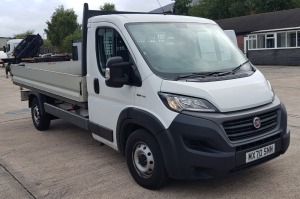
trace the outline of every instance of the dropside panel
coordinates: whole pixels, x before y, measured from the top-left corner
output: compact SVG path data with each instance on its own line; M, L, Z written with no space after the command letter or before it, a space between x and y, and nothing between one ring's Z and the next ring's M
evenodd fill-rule
M54 66L47 63L39 64L34 64L23 66L13 65L12 67L13 81L15 84L19 84L27 88L31 88L40 90L59 96L79 102L87 102L87 94L86 77L81 77L83 76L77 74L67 73L68 71L76 73L75 69L73 69L68 70L68 68L74 67L75 68L76 64L72 66L71 62L66 64L60 63ZM68 66L63 70L64 66ZM54 69L59 68L59 71Z

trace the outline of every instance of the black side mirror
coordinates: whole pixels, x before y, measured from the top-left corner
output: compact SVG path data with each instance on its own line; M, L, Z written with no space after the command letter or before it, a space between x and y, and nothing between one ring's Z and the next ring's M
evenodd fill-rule
M106 65L105 78L106 78L105 82L108 87L112 87L119 88L123 87L124 85L129 83L130 79L130 75L134 72L133 71L132 67L129 62L123 62L123 61L122 57L113 57L108 59Z
M7 46L3 46L3 50L5 54L7 52L6 47Z

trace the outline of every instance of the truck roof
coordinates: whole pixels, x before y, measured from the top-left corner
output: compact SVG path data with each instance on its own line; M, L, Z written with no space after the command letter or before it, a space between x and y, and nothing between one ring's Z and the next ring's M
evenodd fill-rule
M125 24L128 23L149 22L193 22L211 24L217 24L213 21L208 19L195 17L185 16L172 15L146 14L113 14L109 15L106 15L96 16L89 19L90 24L91 23L103 21L119 23Z

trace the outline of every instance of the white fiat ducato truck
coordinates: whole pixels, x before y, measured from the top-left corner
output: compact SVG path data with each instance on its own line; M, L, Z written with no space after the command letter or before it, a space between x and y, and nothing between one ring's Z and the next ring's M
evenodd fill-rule
M211 20L193 17L97 11L88 9L88 5L84 4L82 58L81 62L66 62L29 64L29 63L12 66L13 83L28 89L21 91L21 100L28 100L31 110L33 123L38 130L47 130L52 119L61 118L91 132L94 138L120 152L126 156L129 171L138 184L149 189L159 188L166 183L169 178L180 179L208 179L218 177L266 162L282 154L287 150L290 140L290 132L287 128L287 114L284 106L275 94L270 84L259 70L250 63L216 23Z

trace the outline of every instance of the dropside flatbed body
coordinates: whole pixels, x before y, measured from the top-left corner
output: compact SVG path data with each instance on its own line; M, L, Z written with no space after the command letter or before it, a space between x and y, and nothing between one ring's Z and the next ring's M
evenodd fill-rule
M13 75L12 79L14 83L23 87L33 90L41 91L47 93L77 102L83 103L87 102L87 90L86 77L81 75L81 62L66 61L68 62L44 63L30 63L15 65L12 66L11 70Z

